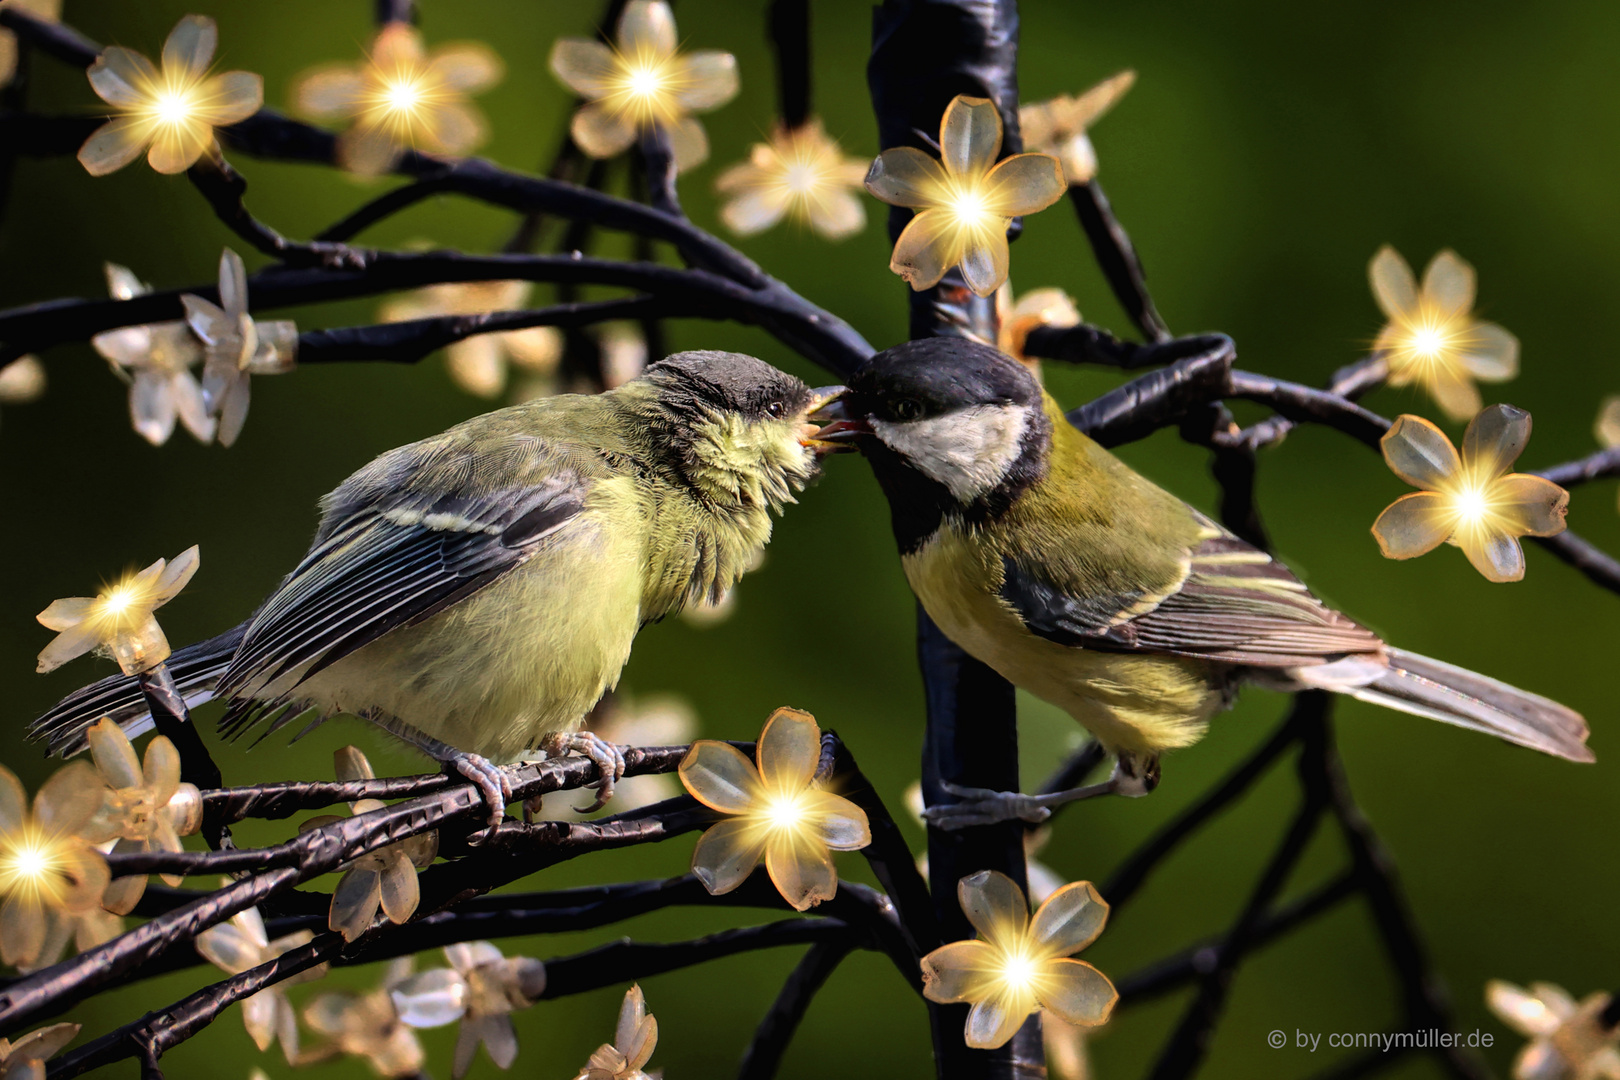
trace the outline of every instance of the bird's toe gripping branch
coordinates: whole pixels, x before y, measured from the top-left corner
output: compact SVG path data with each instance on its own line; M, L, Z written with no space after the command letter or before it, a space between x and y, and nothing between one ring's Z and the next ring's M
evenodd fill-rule
M481 755L458 751L443 760L447 771L453 771L469 780L478 787L488 811L488 823L491 830L500 823L504 817L506 805L512 794L511 782L505 771Z

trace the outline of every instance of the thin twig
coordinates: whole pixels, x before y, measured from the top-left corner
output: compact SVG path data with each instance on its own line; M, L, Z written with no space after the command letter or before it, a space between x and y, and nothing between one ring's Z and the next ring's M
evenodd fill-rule
M776 1075L791 1040L817 992L855 946L852 940L831 939L814 944L804 955L788 977L769 1011L756 1028L738 1072L738 1080L771 1080Z

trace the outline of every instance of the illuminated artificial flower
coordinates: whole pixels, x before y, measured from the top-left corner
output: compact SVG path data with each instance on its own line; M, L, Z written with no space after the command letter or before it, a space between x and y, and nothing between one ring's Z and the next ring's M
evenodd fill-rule
M341 991L319 995L304 1008L302 1015L307 1026L327 1037L326 1043L301 1053L295 1065L328 1060L346 1054L364 1057L375 1072L386 1080L411 1076L422 1069L425 1056L414 1030L401 1019L390 992L410 975L413 960L408 956L390 961L380 987L363 993Z
M96 648L107 649L126 675L136 675L156 667L170 656L170 646L152 613L174 598L192 578L200 562L199 549L195 544L170 563L161 558L137 574L126 575L120 582L91 598L81 597L58 599L36 617L41 624L60 633L38 656L37 672L46 673Z
M776 124L765 143L753 144L748 160L729 167L716 181L716 191L729 196L719 214L728 228L740 235L752 235L770 228L789 215L829 239L840 239L860 231L866 223L865 211L854 192L860 189L867 170L866 160L845 157L837 141L826 134L819 119L812 119L793 129Z
M943 116L939 145L943 154L940 162L915 147L897 147L884 151L873 163L864 184L880 200L917 211L896 242L889 266L917 291L935 286L952 266L960 265L966 285L979 296L991 296L1009 276L1009 250L1006 233L1012 218L1042 210L1060 199L1066 189L1060 164L1051 155L1024 153L996 162L1002 143L1002 124L997 108L987 99L956 96Z
M679 54L674 17L665 0L629 0L618 20L613 48L587 38L559 38L550 55L550 69L563 84L586 100L573 117L570 129L574 142L590 157L607 158L623 152L652 124L667 132L677 170L686 170L703 162L710 152L703 125L689 114L715 109L735 97L739 89L735 58L729 53L709 49Z
M1098 166L1095 150L1089 138L1088 129L1114 106L1133 85L1136 77L1134 70L1124 70L1102 81L1077 97L1061 95L1047 101L1021 106L1019 112L1020 129L1026 149L1052 154L1062 165L1065 180L1070 186L1084 185L1095 176Z
M639 985L633 984L623 1001L613 1044L605 1044L597 1049L575 1080L648 1080L648 1074L643 1071L656 1046L658 1034L656 1018L646 1013L644 997Z
M26 354L15 359L0 370L0 404L21 404L36 400L44 393L46 385L46 373L43 365L36 356Z
M92 767L81 760L56 771L37 792L30 811L24 787L12 772L0 765L0 891L7 898L0 910L0 960L22 970L36 966L49 939L66 940L52 925L64 917L78 916L98 906L110 880L106 862L82 834L100 809L106 788Z
M1042 1032L1048 1075L1056 1080L1094 1080L1089 1046L1090 1042L1102 1029L1071 1024L1049 1011L1042 1019Z
M928 953L921 961L925 998L938 1003L972 1002L964 1032L968 1047L994 1048L1004 1045L1033 1011L1044 1010L1078 1026L1096 1026L1107 1021L1118 995L1112 983L1091 964L1070 958L1093 942L1102 932L1109 908L1089 882L1074 882L1057 891L1030 917L1024 892L1007 876L995 871L981 871L960 879L958 893L962 909L980 936L977 940L952 942Z
M739 887L763 858L771 879L787 902L800 912L835 895L838 882L831 851L860 850L872 841L866 812L847 799L818 788L814 783L821 752L819 726L810 714L781 707L767 721L757 743L758 767L728 743L709 740L694 742L679 768L679 778L689 793L708 807L731 817L710 827L700 838L693 852L692 871L711 894L723 894Z
M248 314L248 294L245 267L240 257L230 248L223 249L219 271L220 306L190 293L180 296L190 327L207 347L202 386L203 399L210 415L218 418L218 439L223 446L231 446L240 433L249 408L251 376L283 373L294 368L297 345L297 327L291 320L255 320Z
M236 124L257 112L264 101L261 76L240 70L208 75L218 38L216 23L206 16L187 15L176 24L163 46L161 73L144 55L120 46L109 46L86 71L94 92L117 110L119 114L94 132L78 151L78 159L93 176L104 176L130 163L145 150L152 169L165 174L183 172L216 147L214 128Z
M997 312L999 324L997 346L1004 353L1027 364L1033 363L1024 356L1025 343L1031 331L1042 326L1065 328L1080 324L1080 315L1072 298L1058 288L1037 289L1025 294L1014 303L1010 283L1004 283L996 293Z
M299 930L270 942L260 911L255 907L238 912L228 923L218 924L198 934L195 943L197 953L228 974L236 975L273 960L291 950L303 946L313 939L313 930ZM328 971L328 965L321 963L269 986L241 1001L244 1026L259 1050L264 1051L279 1039L286 1060L292 1064L299 1055L299 1036L296 1012L284 993L287 987L318 979Z
M1522 452L1531 432L1530 414L1508 405L1495 405L1480 412L1468 425L1459 455L1446 435L1434 424L1418 416L1400 415L1380 441L1387 464L1399 477L1421 490L1401 497L1380 515L1371 528L1386 558L1407 559L1423 555L1445 541L1459 547L1482 575L1494 582L1520 581L1526 571L1519 536L1552 536L1564 531L1569 493L1545 478L1508 471Z
M206 444L214 439L216 425L207 408L200 385L190 369L204 359L204 345L184 321L173 321L124 327L94 335L90 341L95 350L112 364L115 373L131 382L129 400L133 430L154 445L163 445L172 434L178 418L197 440ZM128 268L109 262L105 264L109 293L114 299L127 300L151 292L150 286L143 283Z
M446 346L448 369L453 380L470 393L484 397L496 397L506 386L508 362L523 370L549 376L554 373L562 350L562 335L556 328L543 326L517 330L473 335ZM517 280L437 284L384 304L378 316L383 322L397 322L442 316L471 316L492 312L524 309L533 285Z
M350 126L337 137L337 161L346 169L364 175L380 175L392 169L407 148L451 156L463 156L487 139L487 126L481 112L465 99L496 84L504 74L501 59L481 42L460 42L443 45L426 54L418 30L403 22L389 22L380 29L365 63L327 65L303 74L296 83L295 98L299 109L317 119L350 119Z
M0 11L12 10L40 21L53 23L60 22L62 0L0 0ZM18 42L14 32L0 27L0 87L8 86L15 76L18 57Z
M1466 420L1480 411L1482 400L1474 381L1499 382L1514 378L1518 372L1518 338L1496 324L1472 318L1477 279L1473 267L1448 249L1437 253L1427 266L1420 289L1409 265L1390 245L1383 246L1369 263L1369 275L1375 298L1388 320L1374 344L1389 366L1388 383L1396 388L1415 383L1429 393L1452 420Z
M402 1022L416 1028L438 1027L460 1019L452 1076L459 1080L470 1067L479 1045L483 1043L491 1060L502 1069L510 1068L519 1048L510 1013L533 1004L545 989L546 973L542 962L524 957L507 958L487 940L446 946L444 952L451 967L431 970L402 980L391 991L393 1002Z
M389 920L397 924L405 923L415 911L420 898L416 869L430 865L438 852L438 833L432 831L412 836L361 855L338 868L344 872L333 894L329 915L329 928L342 934L346 941L353 941L370 927L380 908ZM354 746L345 746L333 754L338 781L375 779L375 774L364 754ZM386 808L386 803L376 799L362 799L348 804L354 816ZM324 815L308 820L299 828L302 832L344 820L337 815Z
M82 1025L74 1023L58 1023L29 1033L14 1041L0 1037L0 1080L44 1080L46 1073L43 1062L55 1055L76 1037Z
M1620 447L1620 394L1605 399L1595 424L1594 432L1599 442L1606 448Z
M181 760L170 739L158 734L147 743L143 764L120 726L105 716L89 727L86 735L96 768L109 789L102 811L97 817L96 832L118 837L112 853L127 854L155 851L182 852L180 837L196 832L202 824L202 796L195 785L181 782ZM145 874L120 877L108 887L101 904L107 911L121 915L129 914L144 893L148 879ZM181 884L184 875L163 874L163 879L173 887Z
M1611 995L1598 991L1577 1004L1564 989L1549 983L1532 983L1528 990L1502 980L1492 980L1486 987L1486 1005L1504 1021L1531 1040L1515 1059L1512 1075L1517 1080L1620 1080L1620 1029L1603 1025L1600 1016L1611 1002Z

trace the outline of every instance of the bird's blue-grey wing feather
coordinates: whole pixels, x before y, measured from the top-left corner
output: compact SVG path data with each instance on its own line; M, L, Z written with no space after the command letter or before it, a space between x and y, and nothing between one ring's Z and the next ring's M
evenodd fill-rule
M347 507L340 520L326 522L314 548L254 616L219 686L219 695L239 699L220 726L227 735L237 734L262 711L247 700L294 672L304 679L394 629L420 622L493 582L527 560L547 538L565 527L583 510L588 481L562 471L532 483L475 494L396 493L369 505ZM290 687L278 687L284 699Z
M1228 663L1272 667L1312 666L1349 655L1382 653L1383 644L1375 634L1322 603L1282 564L1238 538L1212 527L1213 533L1189 553L1187 574L1178 587L1161 598L1136 595L1075 596L1055 583L1036 566L1006 558L1000 595L1032 633L1062 644L1095 649L1179 654Z

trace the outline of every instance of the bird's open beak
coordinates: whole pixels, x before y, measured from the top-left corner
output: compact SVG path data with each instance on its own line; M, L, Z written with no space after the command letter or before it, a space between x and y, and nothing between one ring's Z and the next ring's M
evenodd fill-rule
M847 405L848 388L841 386L815 388L807 418L806 434L800 441L821 456L857 450L854 441L862 435L871 434L870 425L863 419L854 418Z

